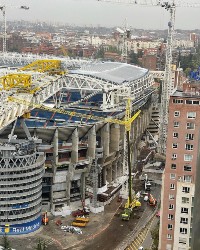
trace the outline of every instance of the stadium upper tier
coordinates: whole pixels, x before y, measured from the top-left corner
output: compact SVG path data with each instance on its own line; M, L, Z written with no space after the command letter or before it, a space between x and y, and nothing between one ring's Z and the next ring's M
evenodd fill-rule
M138 99L141 99L150 93L153 82L153 77L147 69L123 63L113 62L94 62L90 61L65 58L50 57L50 59L28 55L19 56L18 61L15 53L14 55L9 53L4 55L4 59L10 67L1 66L0 75L1 79L0 86L0 95L1 99L0 116L0 131L23 114L28 112L36 108L44 102L49 102L56 107L60 106L64 102L64 109L72 108L77 109L78 105L85 104L80 108L90 110L89 113L95 110L93 106L91 111L88 105L95 106L101 112L117 112L124 111L127 98L131 97L136 103ZM52 68L48 71L37 72L37 69L30 66L36 62L36 65L42 63L51 65L60 61L60 70ZM22 64L29 61L31 64L20 69L20 58L23 59ZM81 96L77 100L69 97L76 91L76 96ZM37 58L41 58L41 61L33 61ZM3 58L0 53L0 63ZM21 78L24 83L21 83Z
M78 70L70 71L70 73L74 73L78 74L83 75L100 78L109 81L119 84L122 84L126 82L130 82L141 78L148 74L148 70L140 67L128 64L116 62L101 62L96 63L84 65L79 69Z

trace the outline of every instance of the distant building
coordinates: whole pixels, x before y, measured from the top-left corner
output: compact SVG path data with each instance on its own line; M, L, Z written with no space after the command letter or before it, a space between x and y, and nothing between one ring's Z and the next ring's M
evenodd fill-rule
M190 33L190 41L193 41L194 43L194 45L195 47L198 43L198 35L195 33Z

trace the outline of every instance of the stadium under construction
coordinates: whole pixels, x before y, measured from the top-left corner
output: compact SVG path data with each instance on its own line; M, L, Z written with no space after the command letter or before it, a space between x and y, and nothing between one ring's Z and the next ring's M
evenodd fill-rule
M137 145L143 133L149 125L151 118L153 105L152 96L154 92L152 74L146 69L123 63L89 61L61 58L38 58L28 55L7 54L0 56L1 67L0 72L0 97L1 101L0 114L0 166L1 170L0 185L0 205L1 209L0 216L0 234L20 234L27 233L37 230L41 224L41 211L48 211L55 215L65 215L70 213L72 209L77 207L83 202L88 205L93 212L103 211L105 205L109 203L119 192L123 193L124 185L127 181L127 175L125 125L124 119L127 111L127 99L131 104L131 116L141 109L140 116L131 124L130 137L133 172L138 153Z

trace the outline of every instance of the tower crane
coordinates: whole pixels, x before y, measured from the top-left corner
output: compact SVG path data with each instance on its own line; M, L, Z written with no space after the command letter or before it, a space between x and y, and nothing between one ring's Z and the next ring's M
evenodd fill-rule
M2 10L3 18L3 51L2 49L3 53L6 53L7 51L7 41L6 43L7 37L7 31L6 16L6 11L7 7L12 7L22 9L27 10L30 8L26 6L15 7L17 6L11 6L1 5L0 8L1 12Z
M147 6L156 6L164 8L170 13L170 20L168 23L168 31L167 44L166 53L165 74L164 79L162 82L162 86L160 116L159 138L158 145L158 152L161 154L165 155L166 151L167 125L168 127L168 111L170 94L171 94L174 88L174 86L172 86L172 73L171 69L172 61L173 37L174 33L175 15L176 7L200 7L200 3L187 3L183 2L175 3L175 0L166 1L160 0L98 0L96 1L103 2L108 2L122 4L129 4Z
M127 22L125 18L125 23L123 29L123 30L118 28L119 33L121 33L122 39L122 46L121 61L127 63L128 53L127 43L127 39L131 38L130 37L130 29L127 28Z

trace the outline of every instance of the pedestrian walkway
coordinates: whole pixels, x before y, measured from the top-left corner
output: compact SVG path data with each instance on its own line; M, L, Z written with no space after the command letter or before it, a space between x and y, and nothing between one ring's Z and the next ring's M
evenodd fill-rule
M132 242L126 249L127 250L139 250L137 249L141 246L143 246L145 250L145 248L149 248L152 244L151 233L151 231L157 222L157 217L156 219L155 213L154 215L150 220L140 231Z

